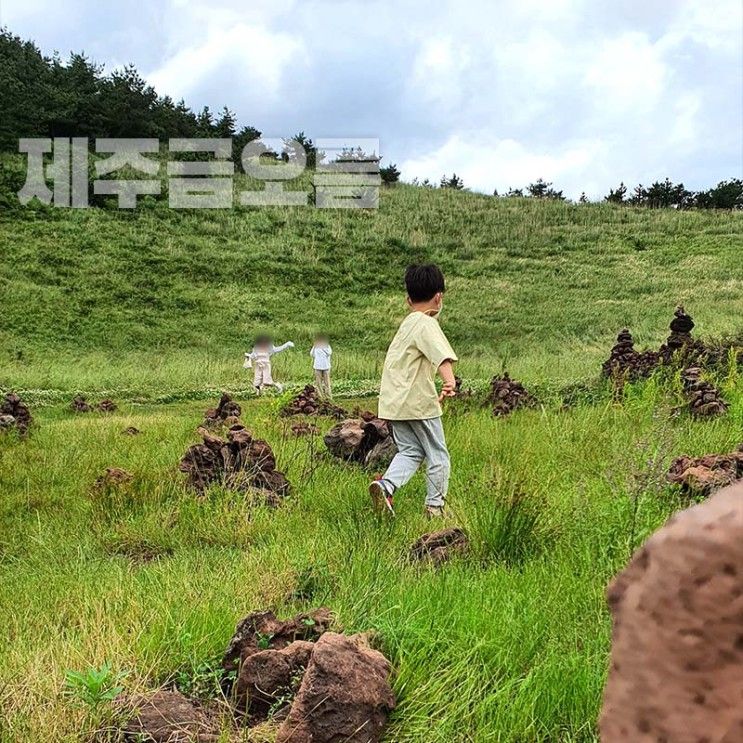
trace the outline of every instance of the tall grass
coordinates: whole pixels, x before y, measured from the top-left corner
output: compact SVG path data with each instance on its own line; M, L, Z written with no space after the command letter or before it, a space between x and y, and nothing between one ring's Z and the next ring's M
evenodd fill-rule
M727 418L713 423L658 416L666 392L651 382L633 387L620 405L605 397L565 411L553 405L497 419L478 409L447 414L445 424L454 461L450 505L455 520L469 530L473 552L437 570L409 564L407 548L428 526L422 515L424 481L418 477L399 495L397 519L380 523L369 513L364 472L322 456L311 462L318 441L291 438L270 401L247 402L244 419L272 444L296 491L279 510L250 509L243 498L215 487L203 500L184 490L176 462L192 441L205 404L198 402L129 406L110 416L75 416L58 405L38 410L38 427L26 442L5 436L0 442L0 609L6 630L0 635L0 741L86 741L106 716L71 701L65 693L67 673L109 668L129 692L173 683L199 689L213 660L222 652L239 617L266 606L286 615L325 603L348 631L372 631L395 667L394 687L400 701L385 739L396 743L488 741L594 741L609 644L609 622L603 594L607 582L626 561L630 550L681 505L670 487L642 474L682 454L731 449L743 428L743 396L739 387L727 391L733 405ZM106 466L122 466L135 476L122 490L106 491L92 485ZM136 438L120 434L130 424L143 430ZM649 466L647 442L655 442Z

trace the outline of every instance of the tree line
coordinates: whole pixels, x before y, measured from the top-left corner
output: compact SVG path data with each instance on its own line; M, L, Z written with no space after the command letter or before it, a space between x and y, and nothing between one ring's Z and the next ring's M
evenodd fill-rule
M103 66L78 53L72 53L65 63L58 54L46 57L32 41L25 41L6 29L0 29L0 150L17 152L19 137L93 137L128 138L213 137L232 138L238 148L261 136L261 132L250 125L237 128L237 116L226 105L216 114L206 107L197 113L191 110L182 99L176 103L170 96L161 96L141 76L132 64L105 75Z

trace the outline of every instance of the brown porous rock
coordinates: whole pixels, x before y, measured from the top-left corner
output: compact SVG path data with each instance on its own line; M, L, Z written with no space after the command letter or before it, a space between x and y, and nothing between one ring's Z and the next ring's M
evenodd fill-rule
M723 399L719 390L710 383L702 378L702 371L700 367L693 366L682 370L681 377L684 393L689 400L689 411L695 417L714 417L725 414L728 409L728 405Z
M638 352L634 347L634 340L629 330L625 328L618 335L615 344L611 350L609 359L602 364L602 372L604 376L612 379L624 381L632 381L643 378L648 377L658 365L659 355L652 351Z
M267 505L275 505L290 492L290 485L284 474L276 469L275 457L270 446L266 441L254 438L252 432L242 425L234 425L227 432L226 440L203 428L197 429L204 443L189 447L180 462L179 469L188 475L187 484L202 494L211 484L219 484L226 488L242 492L262 491L279 498L267 497Z
M96 409L98 412L109 413L117 411L117 405L112 399L106 398L100 402L96 405Z
M683 493L692 496L708 496L714 491L731 484L743 478L743 442L738 449L728 454L711 454L695 458L684 455L675 459L671 464L668 474L668 481L673 484L680 485Z
M235 685L234 698L236 709L249 717L252 724L268 717L271 712L274 716L281 711L280 707L287 707L297 692L302 676L307 667L314 648L314 642L298 640L285 647L278 650L273 649L261 650L247 656L240 666L239 674Z
M524 387L520 382L511 379L506 371L502 377L494 376L491 381L487 401L492 407L493 416L505 416L519 408L532 406L536 404L536 400Z
M78 395L73 400L70 405L71 411L78 413L84 413L91 412L93 408L86 400L86 398Z
M292 435L297 437L306 436L314 436L319 435L319 429L315 424L304 421L298 421L300 422L293 423L290 428Z
M204 712L201 707L177 691L160 690L148 696L139 696L126 700L125 705L129 718L123 728L124 740L131 743L142 741L149 743L216 743L219 737L217 728Z
M209 429L213 429L222 427L227 428L240 423L239 418L242 412L241 406L230 397L227 393L223 393L216 408L210 408L205 411L205 417L201 427Z
M696 359L704 356L706 350L703 343L692 338L691 332L695 325L691 316L686 313L680 304L674 311L674 318L670 324L670 334L667 340L659 349L659 355L662 362L667 364L679 359L687 361Z
M29 408L16 393L11 392L6 394L0 405L0 430L15 429L21 437L26 437L33 420Z
M334 620L332 612L323 606L311 612L298 615L292 619L284 621L278 619L272 611L253 612L239 622L225 652L222 662L222 667L228 673L237 672L248 657L263 650L281 650L299 640L311 642L316 640L329 629Z
M332 455L349 462L353 462L370 467L378 467L391 460L397 451L388 423L371 414L371 418L366 419L362 417L347 419L335 425L324 437L324 443Z
M347 411L321 396L317 390L313 385L307 385L300 393L283 407L280 414L285 417L299 415L330 416L337 419L341 419L347 416Z
M469 548L469 540L463 529L454 527L433 532L422 535L410 548L409 557L412 562L427 562L437 566L447 561L453 556L465 553Z
M132 473L117 467L108 467L102 475L98 477L94 483L94 488L100 490L110 488L115 488L123 485L132 482L134 477Z
M379 652L370 648L364 635L346 636L329 632L317 640L301 684L288 716L279 729L275 743L380 743L390 712L395 708L396 700L390 684L391 666L388 660Z
M613 616L611 663L605 690L600 725L602 743L699 743L703 741L725 743L743 742L743 706L740 699L743 686L743 483L739 483L676 515L647 541L608 588L608 600Z

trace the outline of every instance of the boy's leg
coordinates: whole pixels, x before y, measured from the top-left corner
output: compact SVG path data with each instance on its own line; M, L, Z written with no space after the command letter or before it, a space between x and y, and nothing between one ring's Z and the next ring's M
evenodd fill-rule
M322 396L325 394L324 387L324 382L323 371L316 369L314 371L315 385L320 395Z
M323 373L323 379L325 387L325 393L328 398L332 398L331 386L330 377L330 370L325 370Z
M382 477L382 481L391 484L395 490L408 482L416 472L425 457L425 452L417 436L413 426L418 421L395 421L389 423L393 438L398 450L387 470Z
M254 372L254 382L252 382L260 395L262 381L263 383L262 370L259 365L255 365Z
M427 492L426 507L443 508L448 488L450 469L450 459L447 447L441 417L416 421L411 422L412 428L424 452L427 463L426 476Z

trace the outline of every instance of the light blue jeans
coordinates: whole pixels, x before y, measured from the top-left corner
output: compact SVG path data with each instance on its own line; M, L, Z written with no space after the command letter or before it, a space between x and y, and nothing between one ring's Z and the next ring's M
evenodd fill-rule
M447 447L441 417L431 419L400 421L389 421L392 435L398 450L382 479L388 482L396 489L407 483L418 469L425 458L426 464L427 506L439 507L443 506L447 492L450 472L450 459Z

